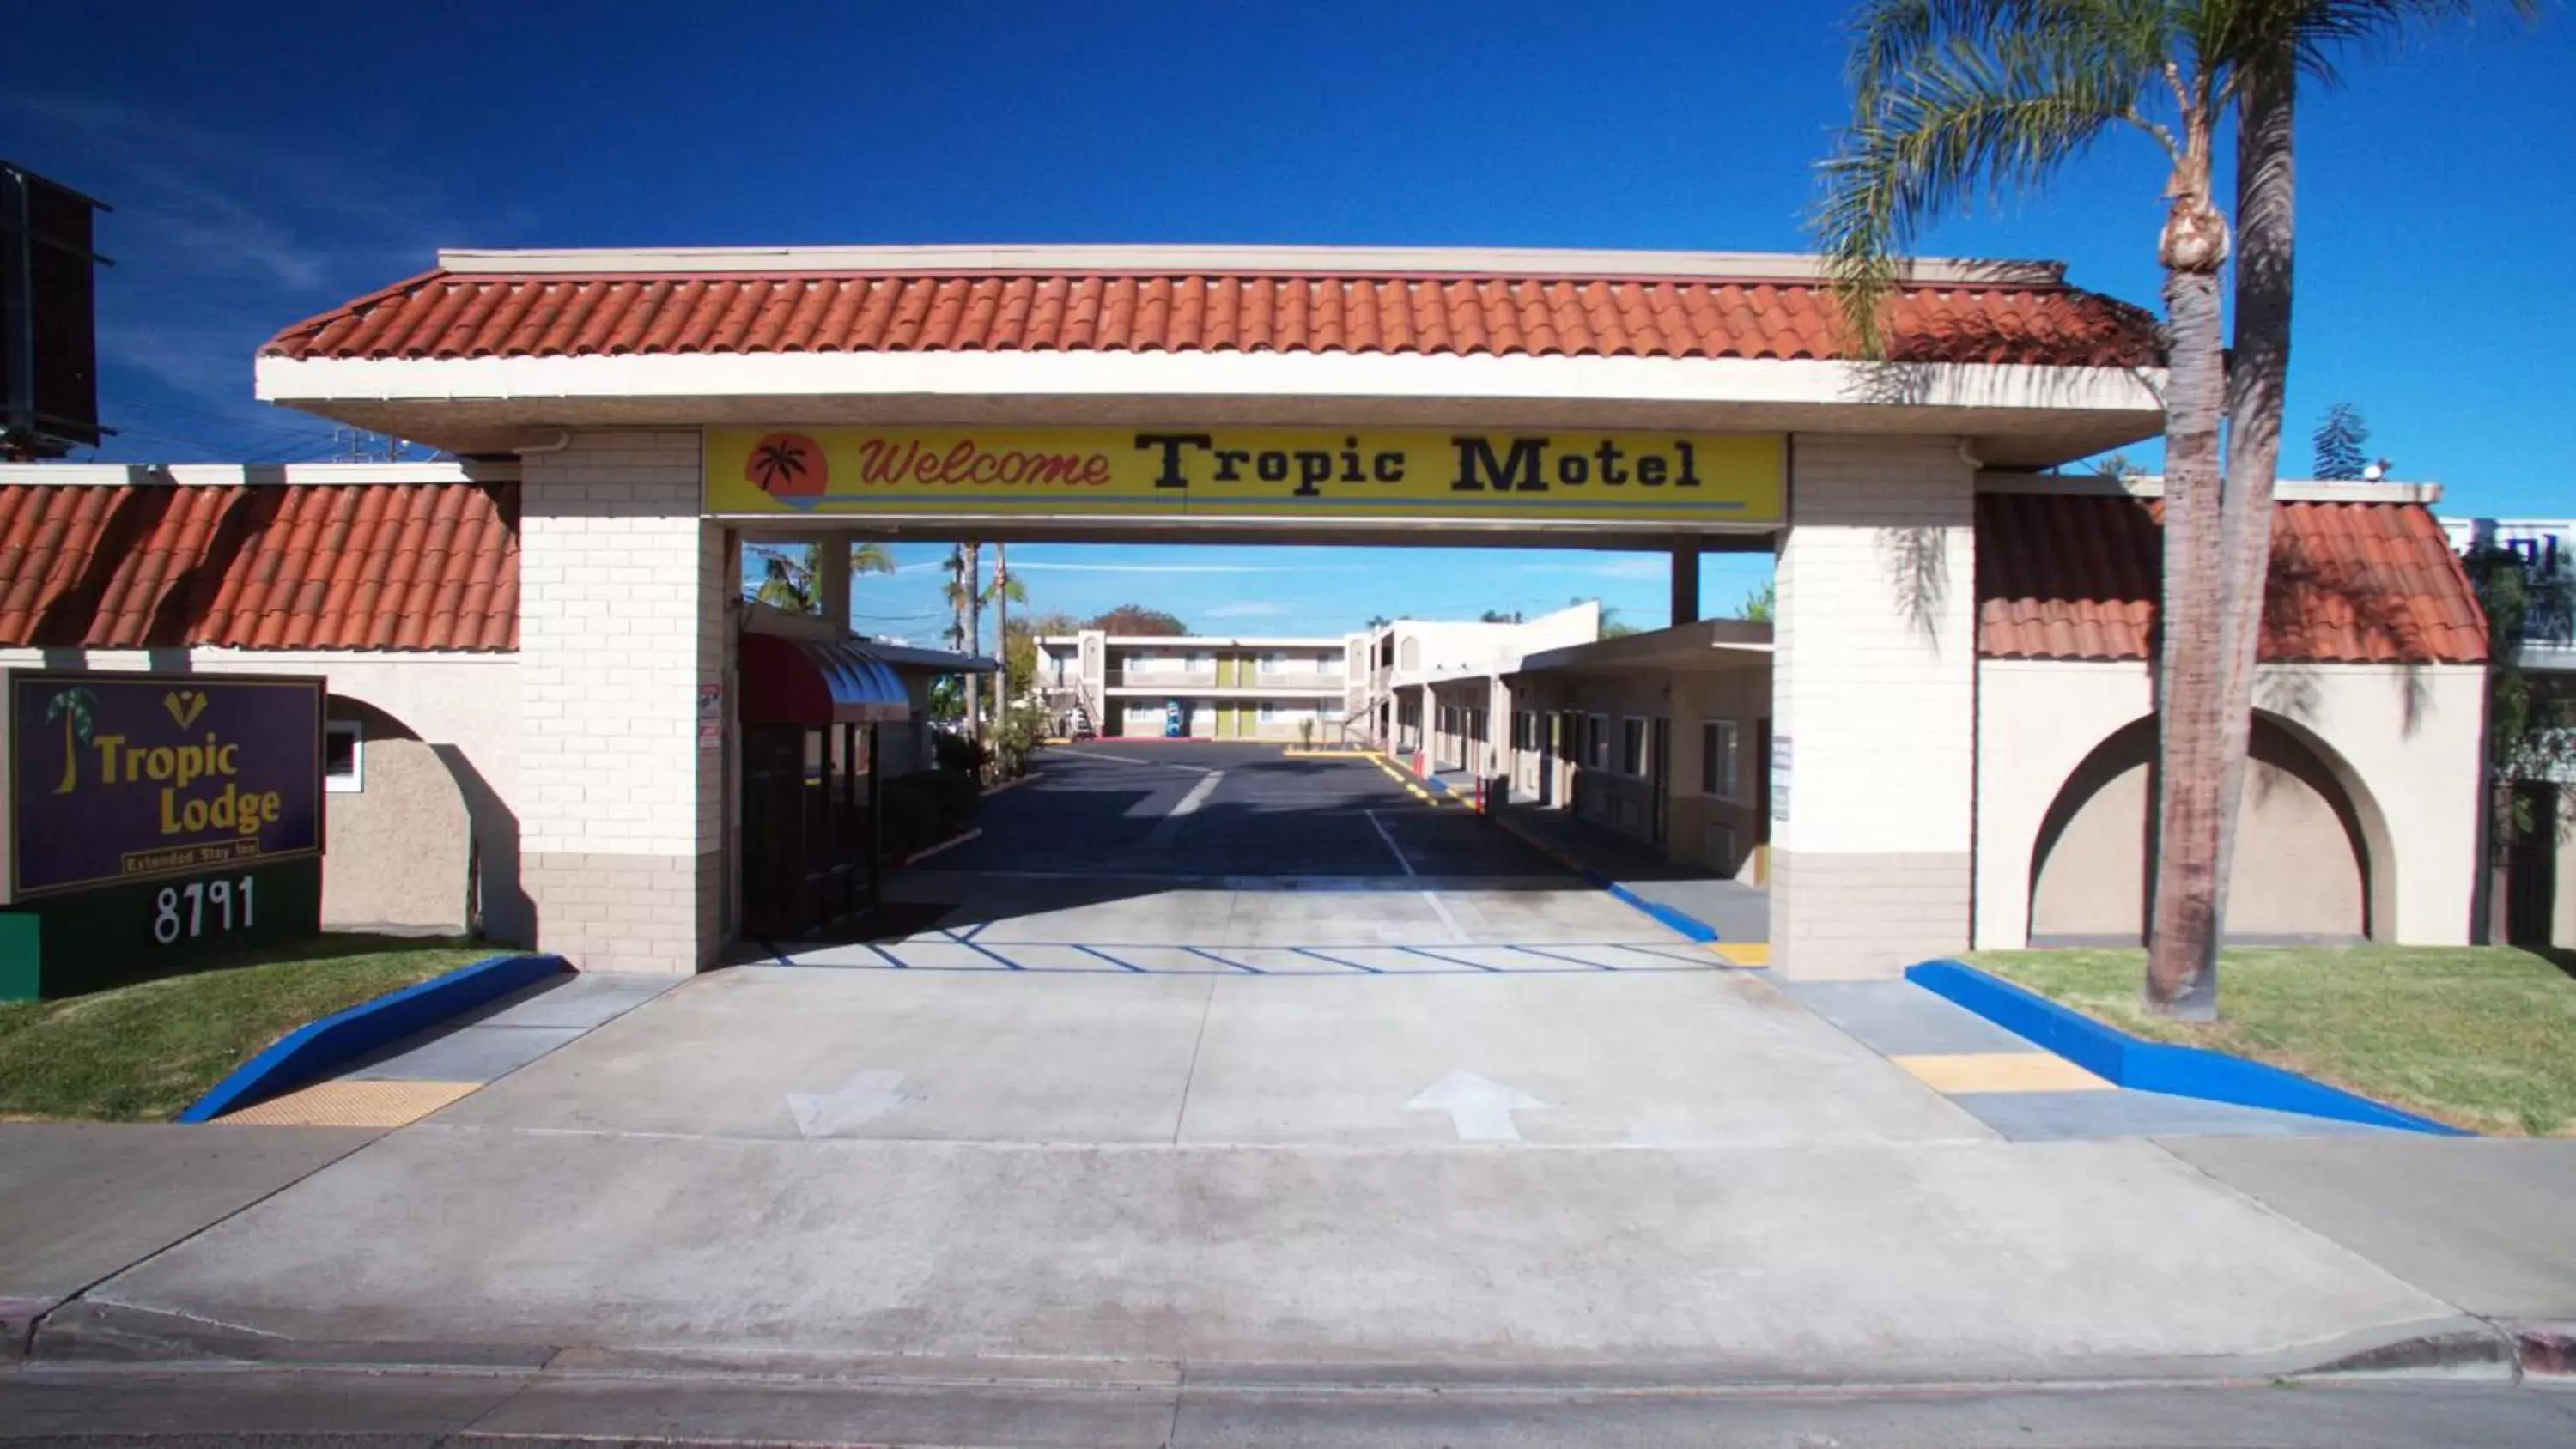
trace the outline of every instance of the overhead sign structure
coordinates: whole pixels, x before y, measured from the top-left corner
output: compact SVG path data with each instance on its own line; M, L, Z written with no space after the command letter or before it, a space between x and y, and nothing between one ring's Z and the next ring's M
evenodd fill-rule
M19 672L10 674L12 899L313 856L322 849L322 681L317 678L238 678L69 672Z
M1780 435L1476 431L1172 428L706 430L705 511L722 515L981 515L1236 518L1361 521L1635 522L1663 527L1776 526L1784 521L1786 446Z
M7 674L9 902L0 912L0 1001L69 995L193 966L240 948L307 937L318 931L323 819L325 681L318 677L254 677L71 671L13 671Z

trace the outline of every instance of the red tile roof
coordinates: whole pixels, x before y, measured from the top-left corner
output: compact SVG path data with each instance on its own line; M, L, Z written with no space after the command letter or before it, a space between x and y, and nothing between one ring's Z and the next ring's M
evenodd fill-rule
M112 648L211 646L258 649L503 651L516 649L519 605L517 484L218 485L0 485L0 646Z
M2260 656L2269 661L2333 663L2475 663L2487 658L2487 627L2464 573L2431 511L2420 504L2287 502L2276 505L2273 552ZM2160 504L2125 497L2032 493L1984 493L1977 499L1977 585L1980 654L1991 658L2137 660L2149 658L2161 578Z
M1048 273L460 273L428 272L284 330L266 345L264 355L297 359L440 359L713 353L983 351L1242 351L1800 359L1842 359L1852 355L1829 288L1817 282L1614 277ZM2064 285L1930 283L1905 286L1894 299L1889 354L1895 361L2128 367L2158 365L2161 355L2153 317L2123 302Z

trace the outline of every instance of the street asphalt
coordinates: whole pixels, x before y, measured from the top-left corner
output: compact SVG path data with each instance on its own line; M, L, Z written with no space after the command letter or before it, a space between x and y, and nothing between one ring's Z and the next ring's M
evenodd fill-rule
M983 835L897 880L909 924L876 940L800 946L663 991L413 1126L368 1140L279 1127L229 1170L142 1164L220 1129L48 1129L60 1171L0 1172L2 1297L50 1306L18 1382L0 1381L0 1438L80 1400L82 1373L172 1360L544 1370L501 1408L452 1387L422 1390L476 1432L628 1433L652 1385L583 1386L580 1373L782 1375L895 1438L961 1443L1272 1442L1348 1426L1335 1442L1781 1442L1804 1421L1837 1443L2372 1443L2354 1397L2192 1398L2096 1398L2102 1419L2031 1394L1715 1409L1717 1388L2269 1379L2353 1365L2511 1380L2503 1319L2576 1319L2552 1214L2576 1192L2576 1145L2299 1138L2019 1141L1894 1060L1954 1029L1856 998L1820 1013L1758 972L1733 970L1465 810L1426 804L1366 760L1296 760L1267 747L1100 743L1043 755L1044 777L988 801ZM2462 1442L2544 1442L2566 1430L2564 1399L2446 1391L2404 1400L2391 1424L2456 1413ZM655 1422L666 1436L812 1437L776 1386L719 1385ZM203 1176L207 1188L128 1203L114 1184ZM2450 1173L2487 1209L2439 1206Z

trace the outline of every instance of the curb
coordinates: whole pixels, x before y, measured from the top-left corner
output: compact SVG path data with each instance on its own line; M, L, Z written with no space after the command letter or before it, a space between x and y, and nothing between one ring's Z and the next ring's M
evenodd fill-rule
M2443 1136L2474 1137L2475 1133L2413 1114L2280 1068L2215 1051L2142 1040L1964 963L1943 959L1908 967L1906 979L2121 1087Z
M1700 945L1718 942L1719 934L1712 925L1676 908L1650 901L1582 863L1578 858L1511 821L1506 811L1485 811L1484 817L1517 839L1553 859L1599 889Z
M807 1354L724 1351L707 1353L633 1346L387 1339L294 1338L152 1308L81 1298L41 1318L25 1359L50 1369L163 1372L234 1366L268 1369L316 1368L366 1373L527 1371L674 1379L698 1372L719 1380L753 1377L789 1382L822 1378L845 1383L1013 1389L1081 1382L1131 1383L1139 1371L1158 1384L1175 1376L1134 1360L1102 1360L1083 1368L1066 1359L944 1362L886 1355L819 1364ZM2427 1379L2513 1383L2529 1372L2517 1355L2529 1339L2474 1318L2456 1317L2352 1332L2320 1342L2215 1356L2100 1357L2067 1365L2061 1380L2082 1383L2243 1383L2250 1380ZM1618 1367L1547 1366L1487 1379L1453 1364L1370 1365L1208 1361L1187 1366L1188 1381L1208 1387L1264 1391L1599 1392L1690 1393L1772 1391L1853 1384L1781 1361ZM1868 1387L1925 1389L2050 1382L2021 1373L1975 1372L1965 1376L1892 1364L1866 1381Z
M987 797L1030 783L1042 778L1044 772L1040 770L1028 770L1021 775L986 788L981 791L982 796Z
M931 856L980 837L983 832L981 827L975 827L909 855L899 863L900 867L908 867Z
M181 1124L199 1124L317 1080L342 1065L381 1047L544 979L573 969L561 955L515 953L491 957L387 994L300 1027L227 1076L175 1119Z

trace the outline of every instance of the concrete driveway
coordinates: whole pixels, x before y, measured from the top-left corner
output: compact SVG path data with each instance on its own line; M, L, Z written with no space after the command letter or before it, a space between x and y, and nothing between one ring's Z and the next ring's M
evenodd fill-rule
M698 978L104 1283L48 1323L66 1350L623 1366L690 1362L880 1375L1125 1382L1863 1382L2273 1373L2462 1324L2458 1311L2141 1140L2014 1144L1754 974L1731 971L1454 807L1426 808L1365 762L1282 760L1274 750L1150 746L1051 753L1045 780L994 800L982 839L905 880L905 895L944 908L905 938L811 950Z

